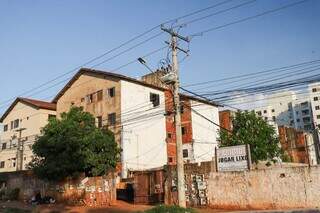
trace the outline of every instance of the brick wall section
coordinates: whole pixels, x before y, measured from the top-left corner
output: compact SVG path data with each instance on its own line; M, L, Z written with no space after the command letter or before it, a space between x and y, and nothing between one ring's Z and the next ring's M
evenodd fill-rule
M282 147L289 156L294 163L308 163L308 155L306 145L307 144L305 136L303 131L299 131L293 128L281 126L280 128L279 126L279 139Z
M232 128L232 119L231 121L232 112L229 110L225 110L223 111L219 111L219 118L220 126L226 129L231 130Z
M66 180L55 184L40 180L33 175L31 171L23 171L21 172L14 172L0 173L0 183L4 182L9 189L20 188L19 199L23 201L27 201L31 199L34 194L38 191L40 192L42 196L51 196L55 198L58 202L64 202L68 203L73 204L80 200L83 200L85 205L94 206L98 206L109 205L116 201L115 177L111 174L104 177L92 177L85 179L85 177L81 177L75 180Z
M167 113L170 113L170 115L166 116L166 122L167 142L167 146L168 164L171 165L175 165L176 163L176 131L173 111L174 113L174 106L172 93L170 91L166 91L165 94L165 101L166 99L165 108ZM185 106L183 108L183 112L181 115L181 121L182 127L186 128L185 129L185 133L182 137L182 142L185 143L192 143L193 136L192 133L192 129L191 108L190 110L191 105L191 101L186 99L187 98L181 98ZM171 137L168 136L171 135ZM173 160L168 160L171 159Z

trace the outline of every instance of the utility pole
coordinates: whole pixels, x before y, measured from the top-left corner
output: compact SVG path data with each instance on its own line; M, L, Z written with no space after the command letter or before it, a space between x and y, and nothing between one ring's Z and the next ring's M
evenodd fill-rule
M27 129L25 128L21 128L14 131L19 132L18 144L17 148L16 161L16 170L19 171L23 169L23 159L24 145L22 140L21 139L22 131Z
M167 29L162 26L161 29L171 35L172 60L172 72L174 73L173 92L174 99L175 117L176 139L176 151L177 173L177 177L178 203L180 207L186 207L185 191L184 180L184 171L182 139L181 120L180 110L181 106L180 107L179 86L179 76L178 59L177 55L179 50L184 52L188 52L178 47L177 40L178 38L187 42L189 42L188 38L184 37L173 31L173 29Z

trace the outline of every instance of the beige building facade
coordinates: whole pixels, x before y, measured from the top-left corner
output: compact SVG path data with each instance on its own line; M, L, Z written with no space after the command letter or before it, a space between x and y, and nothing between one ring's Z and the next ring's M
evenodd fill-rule
M56 109L55 104L37 100L24 98L17 98L4 113L0 119L0 123L2 123L3 129L0 135L0 172L7 172L27 169L26 166L32 159L32 145L36 139L37 136L41 134L41 128L47 124L49 117L56 116Z
M114 132L116 141L121 149L121 177L128 177L131 171L143 170L160 167L167 164L170 160L167 149L168 141L172 139L173 132L169 131L168 124L174 120L167 119L170 113L165 105L172 104L172 99L165 94L168 89L145 81L110 72L82 68L75 75L56 96L53 101L57 107L57 112L58 118L61 113L69 111L72 106L83 107L84 111L91 113L96 119L96 125L99 127L106 127ZM216 138L217 132L217 128L211 123L197 115L190 112L190 122L195 125L189 125L190 135L186 130L184 137L194 134L194 138L190 138L190 143L194 144L188 156L195 156L195 162L211 159L214 154L214 148L217 144ZM192 109L198 111L213 120L218 124L218 110L217 105L191 97L183 95L184 99L189 99L193 101Z

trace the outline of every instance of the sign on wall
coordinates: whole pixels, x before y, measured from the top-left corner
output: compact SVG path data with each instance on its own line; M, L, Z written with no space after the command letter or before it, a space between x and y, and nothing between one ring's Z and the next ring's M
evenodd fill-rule
M249 170L251 164L250 149L249 145L239 145L237 146L233 146L218 148L216 150L216 155L215 153L216 159L216 167L218 172L231 171L242 171Z

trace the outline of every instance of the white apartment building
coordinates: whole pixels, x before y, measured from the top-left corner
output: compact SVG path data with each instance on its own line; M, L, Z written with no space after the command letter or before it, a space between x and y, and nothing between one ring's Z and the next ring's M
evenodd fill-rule
M297 98L296 92L290 91L283 91L285 92L280 92L265 96L265 106L254 109L257 114L262 117L271 124L281 126L287 126L307 131L312 131L312 123L313 121L311 104L309 98Z
M296 96L294 92L290 91L283 91L285 92L276 93L269 95L264 96L265 102L265 106L260 107L254 109L256 113L271 124L275 126L275 127L283 125L294 127L294 123L292 109L292 103L296 98Z
M320 119L320 82L316 83L314 83L309 85L308 89L310 97L311 107L312 108L313 124L316 129L319 129Z
M3 130L0 134L0 172L7 172L27 169L26 166L32 159L33 154L31 148L36 138L41 132L41 128L47 124L49 118L56 115L56 106L55 104L42 101L24 98L17 98L4 113L0 119L0 124L2 122Z

